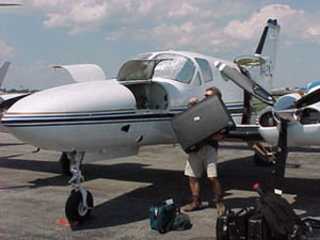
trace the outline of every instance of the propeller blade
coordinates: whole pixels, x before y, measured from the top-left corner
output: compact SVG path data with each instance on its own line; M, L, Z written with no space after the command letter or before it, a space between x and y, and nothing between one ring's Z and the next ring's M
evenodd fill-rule
M231 80L240 87L244 89L257 98L263 102L269 105L273 105L275 101L271 94L253 80L249 78L245 75L238 71L237 69L219 61L216 61L214 64L222 74L226 77Z
M296 103L296 108L302 108L306 106L314 104L320 101L320 88L304 96L299 99Z

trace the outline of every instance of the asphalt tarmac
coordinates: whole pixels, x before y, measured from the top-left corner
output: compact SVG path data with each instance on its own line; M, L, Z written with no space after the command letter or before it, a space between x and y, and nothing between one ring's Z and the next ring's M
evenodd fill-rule
M69 178L62 175L59 162L59 153L51 152L42 150L38 153L31 153L35 148L19 141L7 133L0 133L0 240L25 239L88 239L92 240L105 239L133 240L138 239L185 239L200 240L215 239L216 208L208 207L189 214L193 225L192 229L185 231L174 231L161 235L149 229L148 210L151 205L168 198L173 198L178 205L182 205L187 202L190 196L186 179L183 174L186 156L178 146L155 146L142 148L138 156L115 160L88 164L84 166L86 180L83 185L92 192L94 197L95 207L89 220L85 223L71 227L65 222L64 211L65 202L70 192ZM258 181L264 186L269 186L271 181L271 168L256 167L253 163L252 158L253 152L247 149L245 144L222 143L219 152L219 175L226 195L225 200L227 207L238 208L255 204L257 194L251 190L251 186ZM318 148L316 151L298 152L292 152L289 156L289 163L301 164L301 168L287 168L286 177L284 190L286 198L292 203L298 214L302 216L320 217L320 161ZM207 183L203 178L202 187L202 198L205 205L212 199Z

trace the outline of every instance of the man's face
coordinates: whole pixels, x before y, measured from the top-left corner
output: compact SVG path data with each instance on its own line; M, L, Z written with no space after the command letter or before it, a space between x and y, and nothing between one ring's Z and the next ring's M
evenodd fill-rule
M205 93L205 97L208 97L213 95L213 91L211 90L207 90Z

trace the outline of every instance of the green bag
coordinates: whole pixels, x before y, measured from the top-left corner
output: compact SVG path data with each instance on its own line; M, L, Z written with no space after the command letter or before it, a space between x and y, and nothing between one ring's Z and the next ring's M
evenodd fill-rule
M172 230L180 231L187 230L192 228L192 224L191 223L190 218L187 214L179 212L176 215L172 228Z
M172 199L170 199L163 202L156 206L152 206L149 210L149 216L151 229L156 230L160 233L165 233L171 230L172 230L173 225L175 220L177 209Z

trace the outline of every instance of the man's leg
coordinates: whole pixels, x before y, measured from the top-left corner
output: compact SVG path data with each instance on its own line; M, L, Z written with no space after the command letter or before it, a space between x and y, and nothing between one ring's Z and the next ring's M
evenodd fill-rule
M191 203L188 204L183 207L182 206L182 210L187 212L201 209L202 207L200 196L200 185L199 180L198 178L189 176L189 185L192 195L192 199Z
M223 198L222 189L219 181L217 177L208 177L211 187L213 193L215 194L214 203L216 205L217 211L218 216L221 216L225 211L225 207L223 202Z
M188 204L182 207L183 212L184 211L190 211L197 210L201 208L200 191L200 186L199 179L201 175L202 170L202 166L199 162L197 158L197 154L195 153L190 153L188 161L187 159L185 170L185 174L188 178L189 183L189 187L192 195L192 201Z
M215 201L222 201L223 199L222 193L222 189L219 181L217 177L208 177L211 187L212 191L215 195Z
M206 165L207 170L207 174L210 185L212 191L215 195L215 197L213 200L214 204L216 205L217 211L218 216L220 216L224 213L225 209L225 207L223 203L223 198L222 189L218 178L217 165L217 149L209 146L207 148L207 167Z

